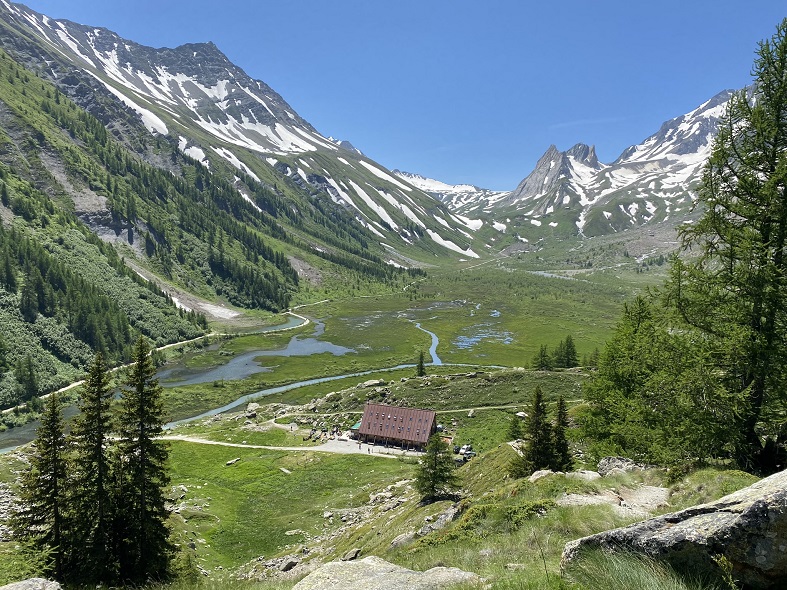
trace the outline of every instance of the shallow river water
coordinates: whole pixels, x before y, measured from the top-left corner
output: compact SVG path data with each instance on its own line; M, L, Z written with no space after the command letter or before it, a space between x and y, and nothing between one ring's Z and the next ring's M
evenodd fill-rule
M324 323L316 321L313 336L304 338L295 335L284 349L252 351L232 358L227 364L203 369L187 368L179 364L165 366L157 374L163 387L171 387L222 380L240 379L256 373L268 370L254 361L255 358L266 356L302 356L327 352L338 355L354 352L353 349L336 345L316 338L324 333ZM403 364L399 366L305 380L283 386L264 389L241 397L228 404L202 413L198 415L166 424L165 430L181 424L233 410L256 398L287 391L301 387L351 377L358 377L380 372L415 367L415 364ZM0 453L8 452L35 439L35 432L40 422L35 421L0 433ZM436 351L439 341L438 336L415 322L415 327L431 335L430 353L433 365L443 365L442 361L437 355ZM277 326L270 326L260 331L271 331L294 327L302 324L303 320L291 317L287 323ZM64 408L64 417L69 418L78 413L75 405Z

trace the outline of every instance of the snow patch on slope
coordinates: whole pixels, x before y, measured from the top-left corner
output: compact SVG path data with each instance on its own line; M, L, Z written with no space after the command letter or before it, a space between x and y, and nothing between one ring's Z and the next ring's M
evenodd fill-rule
M93 76L100 82L114 95L128 107L135 111L141 118L144 125L151 133L158 133L166 136L169 132L165 123L157 115L133 101L127 96L99 77L86 70L89 74Z
M426 232L433 241L446 248L472 258L479 258L479 255L474 252L469 247L465 250L453 242L445 239L431 229L427 229Z
M363 160L359 160L360 164L366 168L376 176L391 183L400 188L409 192L412 192L412 188L405 186L390 175L376 167Z
M260 182L259 177L233 153L227 149L222 147L212 147L213 150L225 159L236 168L244 172L258 182Z

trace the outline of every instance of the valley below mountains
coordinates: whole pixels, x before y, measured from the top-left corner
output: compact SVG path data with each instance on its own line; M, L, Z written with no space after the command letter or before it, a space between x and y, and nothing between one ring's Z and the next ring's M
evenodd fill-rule
M787 352L769 365L747 347L767 340L751 333L752 326L775 326L767 351L779 349L786 320L773 265L761 273L717 265L729 282L704 274L702 250L688 251L687 227L709 232L703 180L711 154L731 105L753 98L756 89L725 90L670 120L610 163L600 162L593 145L551 146L511 191L453 184L381 165L352 142L325 136L271 87L236 66L212 41L154 49L99 26L51 18L18 3L0 2L0 584L42 574L84 587L133 585L157 590L335 588L332 571L361 585L398 580L403 587L588 590L607 588L604 575L626 580L617 587L648 587L639 575L676 590L770 586L777 577L756 565L776 554L764 532L756 557L723 547L724 533L711 533L699 559L713 580L686 580L667 561L590 551L576 558L575 547L605 545L610 528L716 511L704 505L728 496L750 517L747 486L764 491L783 513L782 476L757 482L784 466L782 383L774 374ZM435 434L417 450L385 441L356 439L367 404L413 409L433 412ZM162 496L150 519L162 544L149 552L129 507L140 489ZM768 248L745 234L732 235L729 260ZM91 415L107 429L94 439L85 421L91 398L100 408ZM154 486L131 472L152 456ZM760 382L738 390L753 365L767 370ZM94 497L112 500L109 509L86 491L92 475L101 480ZM100 506L103 528L79 518ZM733 292L764 296L756 305L728 295ZM109 462L97 467L84 458L90 451ZM83 549L104 558L80 562ZM423 485L436 472L439 486Z

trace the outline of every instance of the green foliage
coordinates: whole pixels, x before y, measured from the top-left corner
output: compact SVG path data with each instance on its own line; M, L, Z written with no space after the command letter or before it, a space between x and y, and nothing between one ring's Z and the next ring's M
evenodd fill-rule
M36 577L43 577L47 575L51 561L49 553L39 548L33 543L29 541L0 542L0 584L5 585Z
M57 394L52 394L47 401L45 413L42 417L41 425L38 429L34 452L30 458L30 468L23 475L21 483L20 504L12 518L12 526L17 537L31 542L36 548L49 554L51 562L47 567L48 571L59 579L62 579L65 558L67 554L66 541L68 532L68 520L66 496L67 489L67 469L66 447L60 403Z
M552 363L554 367L563 368L570 368L578 366L579 361L575 344L571 335L567 335L565 339L559 342L552 354Z
M416 475L415 488L425 502L430 502L445 496L457 489L459 481L455 471L456 469L452 455L447 443L443 441L439 433L435 433L429 439L423 456L420 461Z
M461 517L457 520L456 524L446 531L425 537L418 542L418 547L434 547L449 543L464 542L473 539L484 538L496 533L506 532L510 533L518 529L535 518L543 516L556 507L554 501L547 499L534 501L510 503L481 503L465 506Z
M524 433L523 428L522 419L517 415L511 417L507 434L507 438L513 441L521 439Z
M671 486L670 505L677 510L715 501L722 497L749 486L760 480L755 476L741 471L730 469L706 468L693 471L682 477Z
M426 371L424 361L424 351L419 351L419 357L416 369L416 377L422 377L426 376Z
M0 378L2 375L9 367L8 360L8 353L6 344L5 340L1 334L0 337Z
M80 413L72 422L71 437L73 452L73 482L70 501L76 516L70 542L79 549L80 558L71 565L73 578L85 583L111 582L116 574L112 545L113 504L110 467L111 463L110 448L111 419L110 406L112 395L110 377L103 356L98 353L89 369L79 405Z
M555 456L552 435L552 428L549 422L541 388L537 385L533 394L532 403L526 424L525 435L525 445L522 451L522 456L515 459L510 466L509 471L513 477L525 477L537 470L551 468L555 463Z
M554 455L553 470L566 472L571 470L574 462L570 451L566 433L569 426L567 406L562 394L558 398L556 415L552 431L553 437L552 444L553 442Z
M544 515L549 510L557 505L551 500L541 500L539 501L527 502L506 506L504 512L506 519L514 529L518 528L526 522L536 516Z
M663 319L668 314L653 303L638 296L633 302L624 306L623 316L601 357L598 370L584 388L587 407L577 418L583 434L590 441L589 454L595 459L607 454L621 454L650 463L675 465L686 462L701 462L716 457L724 457L734 440L729 431L739 407L739 401L725 390L719 372L713 369L713 361L726 353L715 343L690 332L674 332Z
M26 232L0 227L0 250L9 261L11 277L26 269L21 295L0 288L0 311L8 343L14 342L5 355L6 364L20 367L13 381L0 379L0 402L6 407L31 398L35 394L54 390L72 380L87 366L95 351L102 351L112 364L129 358L134 335L140 330L162 344L199 335L202 330L196 317L189 317L178 311L157 287L134 279L126 273L119 258L84 230L66 229L53 241L42 244ZM34 368L37 383L34 388L27 371L28 359Z
M784 195L787 182L787 134L784 123L787 114L787 18L779 24L773 38L760 43L753 68L754 86L732 96L709 158L697 197L705 212L697 223L681 229L681 247L698 251L698 257L690 262L673 259L671 276L663 294L668 306L677 312L679 329L696 333L696 338L712 341L720 355L712 359L708 370L718 374L717 386L737 398L737 411L729 417L728 434L736 464L744 470L771 472L784 460L784 448L776 452L783 426L782 413L787 402L787 381L781 369L787 359L787 262L784 253L787 246L787 202Z
M552 370L554 366L553 361L553 357L549 354L548 345L542 344L539 349L538 353L534 356L532 364L533 369L538 370Z
M151 379L153 369L146 343L140 338L135 351L135 360L118 416L118 438L110 437L111 419L109 411L112 396L109 373L101 355L97 355L90 369L80 407L82 414L74 420L71 437L66 441L58 396L50 394L37 436L29 470L22 477L19 507L13 518L15 534L49 556L48 573L65 582L94 583L141 582L166 579L173 550L165 522L170 514L164 505L163 488L168 481L164 466L167 456L165 444L153 438L161 432L161 407L157 383Z
M31 356L28 354L24 360L19 360L15 370L15 377L20 386L19 399L27 401L32 399L38 395L38 383L36 373Z
M114 473L118 506L123 508L116 512L115 529L121 531L114 541L120 545L118 557L120 579L132 582L142 582L150 579L159 580L167 577L173 551L166 522L168 516L163 490L169 481L166 465L168 451L165 442L157 439L164 423L161 393L147 343L141 336L134 349L134 361L126 380L117 417L118 451Z

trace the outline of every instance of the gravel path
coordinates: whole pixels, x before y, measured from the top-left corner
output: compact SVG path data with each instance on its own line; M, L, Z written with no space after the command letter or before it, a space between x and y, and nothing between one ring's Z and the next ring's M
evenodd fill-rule
M159 438L163 440L181 441L202 444L241 448L307 452L312 451L340 454L368 454L388 458L395 458L403 456L409 456L420 457L422 453L397 449L358 443L353 441L329 440L319 445L287 447L262 445L247 444L208 440L202 438L183 435L164 435Z

